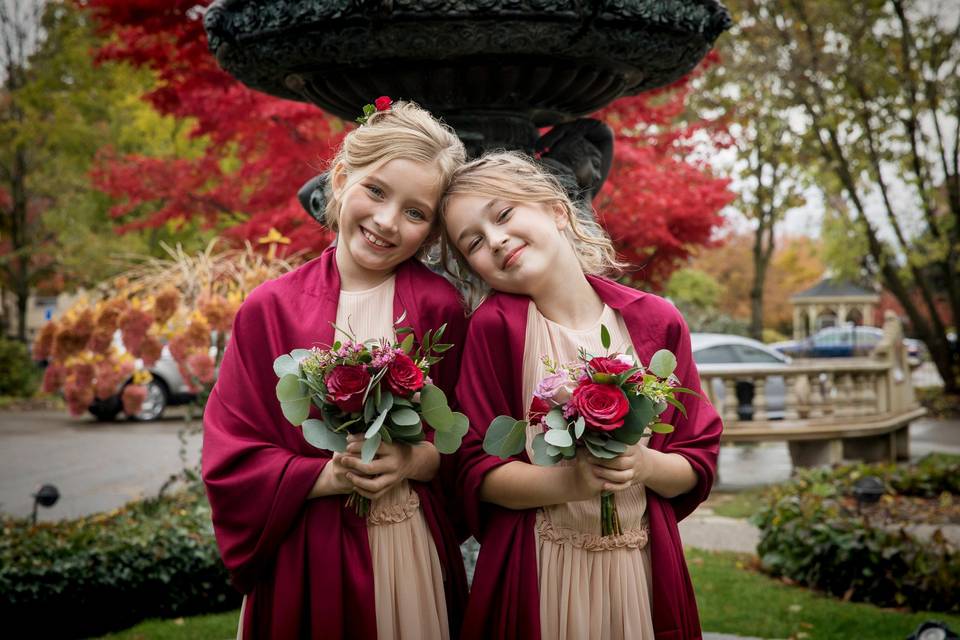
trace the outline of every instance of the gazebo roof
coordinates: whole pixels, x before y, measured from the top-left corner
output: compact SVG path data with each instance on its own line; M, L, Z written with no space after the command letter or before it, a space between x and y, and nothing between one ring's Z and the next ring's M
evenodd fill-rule
M847 281L827 278L807 290L798 293L791 296L791 300L801 300L809 298L861 298L865 297L878 298L878 293Z

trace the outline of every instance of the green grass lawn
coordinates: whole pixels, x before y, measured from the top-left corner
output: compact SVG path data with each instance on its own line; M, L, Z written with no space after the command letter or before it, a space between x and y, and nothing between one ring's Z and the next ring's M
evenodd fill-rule
M711 508L717 515L734 518L749 518L768 502L762 498L767 487L758 487L735 492L722 492L714 491L705 506Z
M910 613L857 603L847 603L797 586L789 586L750 569L751 556L687 549L688 566L694 582L702 625L704 630L767 638L789 638L817 640L886 639L904 640L924 620L937 619L947 623L955 631L960 630L960 616L935 613Z
M862 604L842 602L800 587L786 585L750 569L751 557L728 553L716 553L687 549L687 558L696 591L702 624L705 630L766 638L787 638L816 640L885 639L904 640L922 621L933 618L944 621L955 630L960 630L960 616L931 613L909 613ZM125 631L110 635L105 638L132 640L225 640L235 637L239 610L226 613L172 620L151 620Z

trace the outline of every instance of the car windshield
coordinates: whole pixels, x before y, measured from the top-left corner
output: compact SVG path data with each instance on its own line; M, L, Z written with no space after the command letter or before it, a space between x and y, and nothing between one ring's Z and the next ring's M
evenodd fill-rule
M737 358L737 362L750 363L773 364L782 364L782 360L767 352L747 345L732 345L732 348Z
M718 345L698 350L693 353L694 359L697 364L710 364L733 363L739 362L731 346L727 345Z

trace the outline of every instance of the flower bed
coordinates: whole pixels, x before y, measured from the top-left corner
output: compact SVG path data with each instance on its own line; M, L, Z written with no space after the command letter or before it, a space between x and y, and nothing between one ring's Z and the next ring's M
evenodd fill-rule
M914 519L898 521L894 518L906 513L912 518L924 511L916 506L927 498L926 508L949 518L950 509L938 509L937 504L952 505L960 495L960 456L932 455L915 466L871 465L844 466L833 470L813 470L802 472L797 479L770 490L770 503L752 519L762 530L758 552L765 571L849 600L870 602L882 606L908 607L915 610L960 612L960 552L938 532L922 539L906 531L907 526L921 524ZM856 481L868 475L879 477L884 482L886 493L877 505L860 510L852 494Z
M240 596L230 585L214 541L209 507L201 489L196 488L160 499L135 502L113 512L74 520L32 525L25 519L3 519L0 540L0 616L8 629L30 630L30 637L82 637L127 627L145 618L179 616L228 610L239 606Z

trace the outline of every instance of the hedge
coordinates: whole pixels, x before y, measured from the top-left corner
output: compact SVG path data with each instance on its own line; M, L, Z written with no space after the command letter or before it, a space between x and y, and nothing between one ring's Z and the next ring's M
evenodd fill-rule
M183 616L234 609L240 605L240 596L230 585L215 544L208 505L201 489L196 488L166 497L131 503L122 509L75 520L31 525L27 519L3 519L3 534L0 538L0 616L6 628L30 630L30 637L82 637L127 627L147 617Z
M864 465L846 466L831 470L806 470L792 481L774 488L768 494L771 501L754 516L753 521L762 530L758 550L764 570L775 576L781 576L849 600L870 602L880 606L904 606L916 610L960 612L960 552L937 533L927 539L917 539L903 528L913 522L895 523L874 521L850 508L848 499L857 480L869 474L882 478L889 494L935 497L950 493L955 500L960 488L960 456L934 455L915 465Z

